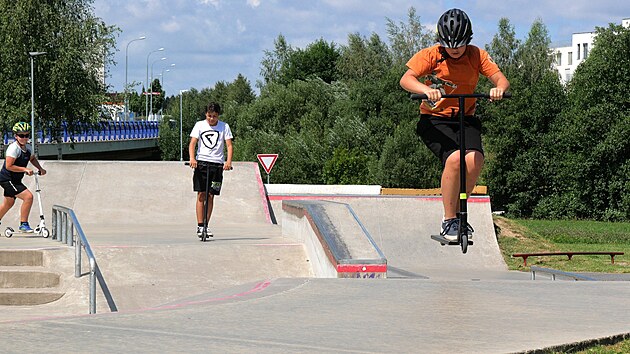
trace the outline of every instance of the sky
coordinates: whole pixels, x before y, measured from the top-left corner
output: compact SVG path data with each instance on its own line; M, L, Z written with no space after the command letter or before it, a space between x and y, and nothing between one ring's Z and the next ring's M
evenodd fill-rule
M415 7L421 23L433 32L438 17L449 8L460 8L468 14L473 24L473 44L483 48L497 32L499 18L506 17L514 27L518 38L524 39L535 20L541 20L547 28L553 45L570 46L571 33L590 32L597 26L606 28L609 23L621 24L622 19L630 17L630 1L610 0L502 0L416 1L400 0L93 0L94 15L108 24L120 28L116 41L115 64L108 66L105 81L111 91L122 92L126 83L138 82L137 92L149 78L160 78L167 95L177 95L180 90L212 88L218 81L233 82L239 73L247 78L256 92L255 83L260 79L260 64L266 51L273 51L275 41L281 33L293 48L303 48L320 39L341 46L347 44L348 35L356 32L367 38L374 33L388 43L386 28L387 18L397 24L406 23L409 7ZM144 36L145 40L134 40Z

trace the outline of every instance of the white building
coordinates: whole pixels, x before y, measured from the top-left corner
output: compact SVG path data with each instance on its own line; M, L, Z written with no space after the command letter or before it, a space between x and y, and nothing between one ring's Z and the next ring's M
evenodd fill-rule
M574 33L572 36L571 46L554 48L551 50L554 57L554 64L559 73L563 83L570 81L576 68L582 61L588 57L589 52L592 48L595 35L595 32L585 32L581 33ZM626 18L622 20L622 25L625 27L630 27L630 18Z

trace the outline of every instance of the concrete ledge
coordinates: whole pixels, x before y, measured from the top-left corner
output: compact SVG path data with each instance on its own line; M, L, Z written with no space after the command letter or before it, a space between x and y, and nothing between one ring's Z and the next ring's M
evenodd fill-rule
M60 274L45 271L23 270L0 270L0 288L53 288L59 286L60 282Z
M38 250L0 250L0 266L43 266L43 252Z
M0 289L0 305L15 306L30 306L47 304L58 300L64 296L64 293L40 289Z
M318 277L339 278L385 278L387 271L387 261L382 253L373 240L352 209L348 204L328 201L308 200L282 201L283 214L282 231L284 237L294 238L304 244L310 259L314 274Z
M396 188L381 188L381 195L392 195L415 196L441 196L441 188L423 189L418 189ZM487 195L488 190L487 186L482 186L476 185L472 191L472 195Z
M267 195L308 195L312 194L319 195L381 195L381 185L316 185L294 184L265 184L265 188Z

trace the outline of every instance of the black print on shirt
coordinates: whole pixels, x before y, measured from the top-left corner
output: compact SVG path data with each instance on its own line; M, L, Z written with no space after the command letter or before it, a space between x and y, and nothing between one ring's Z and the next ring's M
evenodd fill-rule
M208 131L202 133L201 136L201 140L204 145L205 146L210 149L213 149L217 144L219 140L220 133L217 131L212 130L208 130Z

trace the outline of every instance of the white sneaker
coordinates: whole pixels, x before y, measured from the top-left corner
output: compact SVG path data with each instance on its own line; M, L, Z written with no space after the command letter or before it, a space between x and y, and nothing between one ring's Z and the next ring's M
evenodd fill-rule
M201 238L203 233L203 228L202 226L198 226L197 229L197 234L199 238ZM206 236L209 237L213 237L213 234L207 226L206 228Z

